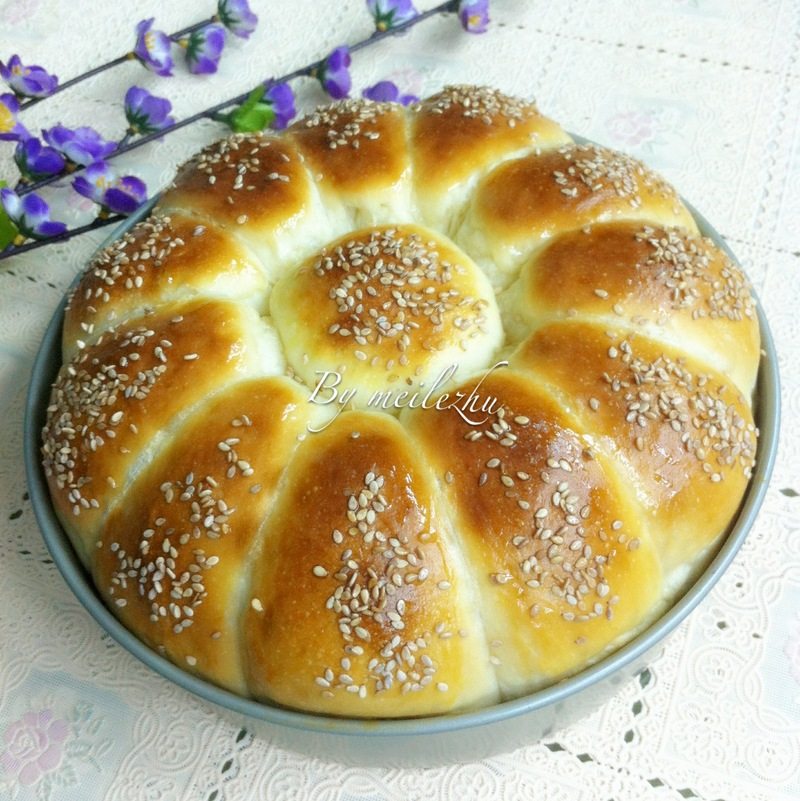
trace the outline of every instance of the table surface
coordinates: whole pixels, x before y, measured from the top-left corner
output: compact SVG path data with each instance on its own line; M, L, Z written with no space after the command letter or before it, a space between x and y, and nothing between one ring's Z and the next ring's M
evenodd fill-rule
M18 799L340 799L344 801L405 801L409 799L538 799L786 801L800 797L800 550L797 546L800 476L793 464L800 450L800 382L797 371L800 292L800 4L796 0L494 0L492 29L484 36L466 36L452 18L433 18L406 35L357 53L352 66L356 90L387 76L422 95L454 82L488 83L530 98L568 129L640 157L667 176L728 240L762 298L776 341L783 384L784 425L775 473L758 521L730 571L670 640L643 680L633 680L595 714L513 754L428 771L346 767L287 752L228 723L143 666L103 633L71 594L48 557L28 500L22 463L22 409L32 362L44 329L66 287L108 231L96 232L17 257L0 265L0 683L0 797ZM121 99L133 82L171 98L178 118L240 92L370 33L371 21L361 1L255 0L262 24L249 42L231 43L216 77L194 77L179 66L173 79L161 79L130 62L25 112L27 127L91 124L113 139L123 128ZM134 23L150 14L168 32L195 21L212 3L0 0L0 59L17 52L66 78L131 48ZM179 161L224 132L219 124L202 122L120 159L156 189L167 182ZM88 218L92 205L70 191L47 194L70 223ZM10 145L1 142L0 179L15 180ZM307 80L299 91L304 108L323 101L320 89ZM27 745L43 752L24 772L12 756Z

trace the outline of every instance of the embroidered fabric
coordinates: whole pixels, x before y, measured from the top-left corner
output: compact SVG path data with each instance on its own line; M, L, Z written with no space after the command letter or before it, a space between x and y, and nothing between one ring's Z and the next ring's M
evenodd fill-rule
M666 643L663 654L593 715L509 755L430 770L365 769L329 764L282 750L224 719L136 661L102 632L63 583L43 544L28 501L22 464L22 415L29 372L44 329L65 289L109 230L96 232L20 256L0 266L0 570L0 797L16 799L282 799L377 801L435 798L787 801L800 797L800 556L796 546L800 485L793 460L800 451L800 377L797 373L800 291L800 5L788 0L568 0L558 3L494 0L489 33L467 37L453 17L429 20L406 35L366 49L353 57L354 89L391 77L406 93L429 94L447 83L489 83L515 95L535 96L541 109L575 132L641 158L666 176L727 238L762 299L776 340L781 366L784 416L778 461L762 513L735 562L705 601ZM372 23L360 0L321 5L310 0L254 1L261 23L251 40L229 42L217 76L192 77L179 62L172 79L158 78L131 62L25 111L26 127L90 124L112 139L123 134L122 97L134 82L170 99L179 118L317 58L340 44L368 36ZM134 6L73 0L68 15L45 0L0 0L1 57L16 52L65 79L132 46L135 22L153 15L162 30L176 30L202 15L199 7L143 0ZM153 192L166 183L180 160L224 132L217 123L203 122L124 156L119 165L141 176ZM91 218L91 203L70 191L47 191L57 217L73 225ZM325 99L311 79L297 83L304 111ZM16 181L10 146L3 145L0 179Z

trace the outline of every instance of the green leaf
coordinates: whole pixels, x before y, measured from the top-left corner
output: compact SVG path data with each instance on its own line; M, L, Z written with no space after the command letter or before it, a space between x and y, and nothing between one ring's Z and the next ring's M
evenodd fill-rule
M2 207L0 207L0 251L13 242L18 233L18 230ZM0 180L0 189L7 185L5 181Z
M276 115L269 104L258 103L255 107L245 112L240 108L235 110L229 115L228 124L235 132L251 132L263 130L270 126Z
M261 85L253 89L244 103L222 118L234 132L250 132L263 130L271 125L275 117L271 105L262 102L265 88Z
M788 497L798 497L798 492L792 488L784 488L779 491L785 496Z
M243 104L238 108L246 112L251 110L262 100L265 90L263 86L259 85L252 90Z

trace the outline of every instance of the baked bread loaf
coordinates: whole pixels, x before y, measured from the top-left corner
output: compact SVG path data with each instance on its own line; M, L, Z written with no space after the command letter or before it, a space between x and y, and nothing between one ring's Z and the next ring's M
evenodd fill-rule
M758 438L751 407L761 345L753 300L741 270L699 231L674 189L635 159L594 145L577 144L532 104L487 88L455 85L410 108L352 99L318 110L283 133L235 135L208 147L182 166L150 215L95 258L70 297L63 332L63 363L48 406L42 453L55 509L104 601L134 634L188 671L238 693L301 710L363 718L429 715L486 705L550 684L589 665L653 622L707 562L735 515L751 475Z

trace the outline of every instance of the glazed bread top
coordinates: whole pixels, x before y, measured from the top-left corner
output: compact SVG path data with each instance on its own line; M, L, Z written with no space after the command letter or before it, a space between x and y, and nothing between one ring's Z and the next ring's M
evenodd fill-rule
M311 712L367 718L431 715L482 706L548 685L593 663L653 622L706 563L734 519L752 472L758 439L751 404L761 350L751 291L739 267L699 231L673 187L636 160L601 147L576 143L533 105L488 88L456 85L410 108L353 99L319 109L281 134L238 134L211 145L183 165L150 214L92 260L69 300L63 332L63 358L43 432L43 460L56 512L106 603L131 631L184 669L243 695Z

